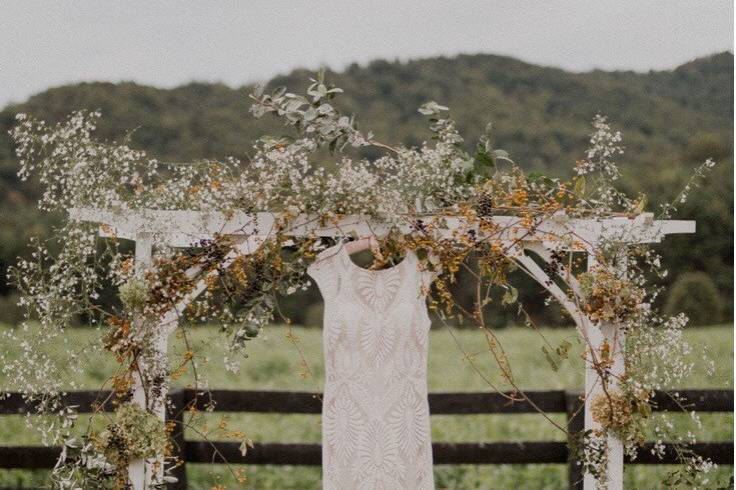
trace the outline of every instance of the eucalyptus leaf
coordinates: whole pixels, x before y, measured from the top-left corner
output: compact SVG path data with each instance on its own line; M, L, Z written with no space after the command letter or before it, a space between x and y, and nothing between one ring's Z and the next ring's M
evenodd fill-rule
M509 153L504 150L493 150L493 152L495 159L499 159L507 161L511 163L513 163L509 155Z
M310 121L314 120L317 116L318 115L316 110L314 107L310 107L305 111L304 116L305 121Z
M481 166L486 166L490 167L495 168L495 161L491 154L489 154L483 146L479 144L477 148L475 159Z
M553 371L557 372L559 368L559 366L550 352L546 347L547 346L542 346L542 350L544 354L546 359Z
M512 286L508 286L508 288L505 292L502 298L502 305L508 305L512 304L516 302L518 298L518 290Z
M586 181L585 177L581 175L582 176L578 176L575 180L575 193L580 196L584 196L585 195L586 185Z
M440 105L434 101L430 101L419 107L418 112L424 115L436 115L440 114L440 112L449 110L449 108L445 106Z
M646 208L648 201L648 197L644 194L642 194L639 199L637 203L637 204L633 210L633 213L638 214L639 214L643 213Z

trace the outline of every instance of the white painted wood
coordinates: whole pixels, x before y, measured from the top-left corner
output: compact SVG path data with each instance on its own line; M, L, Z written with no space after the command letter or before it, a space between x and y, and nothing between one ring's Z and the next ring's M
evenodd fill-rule
M135 269L137 274L142 274L151 266L153 245L150 236L142 234L136 237L135 248ZM146 465L144 459L132 460L128 468L128 476L134 490L144 490L146 487ZM133 391L132 402L146 410L146 396L142 380L138 374L134 372L133 377L134 382ZM140 322L140 319L134 320Z
M530 257L522 254L514 259L527 273L548 291L571 316L574 321L579 332L584 334L587 324L587 319L574 302L561 289L558 285L556 285L544 270Z
M590 352L590 348L598 350L606 340L611 348L613 363L611 370L611 377L608 386L615 388L618 383L616 379L625 373L624 360L625 336L611 324L594 325L573 301L553 282L551 277L530 257L521 253L516 253L512 258L533 278L540 284L566 309L573 319ZM606 478L607 490L623 490L624 450L622 442L610 435L607 440L607 454L608 462ZM586 430L600 428L593 420L590 408L592 400L603 392L601 382L597 373L590 365L586 365L585 387L586 399L584 415ZM524 248L532 251L546 262L550 263L551 255L540 243L524 243ZM563 271L557 271L561 278L578 294L580 293L579 285L574 277L567 276ZM589 474L584 474L584 490L595 490L599 483ZM617 269L619 277L626 275L626 262L621 259ZM597 265L594 254L588 253L588 271Z
M611 349L612 364L608 384L609 389L615 389L618 384L618 380L625 372L624 358L625 334L613 325L603 323L599 325L588 325L588 334L589 355L595 355L590 349L599 349L606 341ZM624 454L623 442L612 436L607 437L607 456L608 460L605 487L609 490L623 490ZM585 404L585 430L592 430L601 428L593 419L590 408L592 401L598 396L604 393L602 383L598 374L588 363L586 367L585 386L586 397ZM584 490L595 490L599 485L592 476L586 473L584 477ZM625 277L627 266L625 257L621 257L616 265L619 277ZM588 270L592 269L598 265L594 253L588 253Z
M174 247L190 247L202 240L211 240L217 235L266 237L275 229L280 219L276 213L232 213L166 210L137 210L122 208L108 210L88 208L73 208L68 210L70 217L75 220L101 223L101 235L133 240L141 233L151 234L157 242ZM525 227L521 218L510 216L496 216L489 218L495 226L493 238L512 244L521 241L548 243L565 250L587 251L602 239L618 239L632 243L648 243L659 242L666 234L681 233L694 233L696 224L692 221L654 220L651 214L646 213L634 218L618 218L590 219L570 218L563 214L555 215L539 221L532 229ZM352 233L362 236L383 236L390 230L383 224L370 222L369 218L358 216L345 216L332 223L321 223L318 216L300 215L294 219L283 233L294 236L343 236ZM470 229L463 219L449 216L443 218L446 222L445 237L450 237L453 230ZM407 215L402 231L408 232L415 221L421 217ZM434 218L428 215L425 219Z
M155 330L157 335L153 342L155 351L165 356L168 348L168 338L178 325L178 321L184 310L206 287L207 279L218 272L214 271L200 279L192 290L176 305L162 316ZM134 490L146 490L154 484L159 484L163 482L164 470L164 461L162 456L145 461L141 459L132 461L129 466L128 474ZM146 409L157 415L160 420L165 420L166 407L164 403L152 403L147 401L144 384L138 374L134 373L134 381L132 401L142 408ZM136 240L136 247L135 252L137 273L142 273L152 265L152 242L150 234L139 234ZM262 242L258 237L249 237L229 253L223 260L223 268L227 268L236 257L249 254L255 252ZM192 278L202 271L198 267L186 272ZM161 398L165 399L169 388L165 383L161 388ZM139 363L141 370L145 370L145 362Z
M649 213L634 218L578 219L560 214L540 221L530 229L523 225L521 219L509 216L497 216L490 218L495 226L490 236L508 245L511 257L552 294L571 315L587 344L599 348L605 338L612 345L614 358L613 374L622 375L624 368L623 338L610 326L593 326L578 307L532 258L523 253L527 248L549 263L551 257L546 247L572 251L592 251L601 240L620 240L627 243L643 243L660 242L666 234L695 232L694 221L655 221ZM153 242L174 247L190 247L204 240L212 240L217 234L244 238L224 259L225 268L239 255L253 253L278 225L278 215L273 213L232 213L162 210L135 210L122 208L112 209L73 208L68 210L71 219L100 223L100 235L136 241L136 270L141 272L150 266ZM313 236L336 237L353 233L359 236L381 236L389 231L385 225L373 223L361 216L348 216L327 224L312 216L302 215L291 221L285 234L293 236ZM173 332L183 311L206 287L206 280L213 272L199 280L191 292L161 318L157 330L160 334L154 343L158 352L165 354L169 335ZM622 490L623 474L623 448L620 442L612 438L609 442L608 489ZM162 463L155 472L151 462L133 461L128 470L134 490L146 490L155 476L159 482L163 471ZM464 232L471 228L461 218L445 216L446 227L444 238L451 238L454 232ZM588 367L586 371L586 391L589 401L601 390L596 372ZM133 401L143 407L147 405L141 379L136 378ZM579 286L573 277L564 277L563 271L557 271L561 278L579 294ZM585 429L595 427L586 402ZM595 489L595 481L586 474L584 486L586 490ZM164 420L165 406L148 407ZM409 231L417 216L408 216L403 231ZM186 273L192 278L202 271L196 267ZM594 265L595 258L589 252L589 268Z

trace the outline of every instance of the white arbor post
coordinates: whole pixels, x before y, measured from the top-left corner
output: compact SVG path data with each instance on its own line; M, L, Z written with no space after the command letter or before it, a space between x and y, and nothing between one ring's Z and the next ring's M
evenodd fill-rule
M135 268L136 274L141 276L150 268L152 261L152 253L153 243L149 234L140 233L135 237ZM148 483L152 482L152 472L155 468L142 459L131 461L128 469L128 473L131 484L134 490L144 490ZM133 372L133 379L134 383L132 397L132 402L144 410L148 410L147 403L147 399L143 377L146 364L139 359L138 364L140 372ZM144 318L136 318L134 321L134 327L140 331L144 327L143 322Z
M593 420L591 409L592 402L599 396L604 395L603 382L601 376L592 365L592 359L600 359L603 346L607 345L611 362L611 366L606 375L606 385L608 390L615 390L619 384L619 380L625 373L625 333L613 324L602 322L594 326L589 320L587 324L588 346L585 380L585 430L600 430L600 424ZM624 447L622 441L609 434L606 441L606 449L607 459L606 474L602 476L602 483L605 483L607 490L623 490L624 456ZM615 266L615 272L619 278L625 278L627 271L627 263L626 256L621 256ZM598 482L591 474L585 473L583 483L584 490L596 490ZM587 270L590 271L599 266L594 251L588 251Z

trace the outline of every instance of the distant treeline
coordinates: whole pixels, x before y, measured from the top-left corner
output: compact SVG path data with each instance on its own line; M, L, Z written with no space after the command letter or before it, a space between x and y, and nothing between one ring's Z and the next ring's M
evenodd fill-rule
M496 146L508 150L514 160L527 170L567 177L575 161L584 157L592 117L598 112L609 116L614 126L623 132L626 154L619 162L624 174L621 185L631 193L647 193L650 209L656 212L660 203L673 199L690 174L691 168L710 156L719 162L710 180L679 211L677 218L698 220L697 235L670 238L660 248L671 271L663 284L671 287L669 308L685 307L699 323L729 322L733 312L733 53L723 53L693 61L670 71L642 73L597 71L578 74L529 64L510 58L487 55L468 55L403 62L375 61L365 66L353 65L328 77L345 91L336 104L345 112L357 114L362 129L371 130L381 139L415 146L427 139L426 121L416 113L417 106L431 99L448 106L471 147L489 120L494 122ZM14 115L22 111L53 122L78 109L100 109L104 115L97 133L103 138L119 140L129 134L134 145L163 160L180 161L231 156L247 159L253 140L263 134L281 134L285 129L266 119L255 120L248 114L250 85L234 89L220 84L193 83L172 89L161 89L129 83L84 83L50 89L0 111L0 177L3 211L0 215L0 307L6 320L13 321L12 289L6 285L5 270L25 249L29 236L45 234L59 217L41 215L34 206L41 189L35 181L20 183L16 176L17 164L7 131L14 123ZM521 297L535 320L545 324L565 323L559 315L541 307L540 289L520 277ZM304 296L285 300L285 310L297 321L310 323L319 317L318 294L313 290ZM285 85L302 91L312 73L300 69L270 81L269 86ZM489 316L497 327L517 321L516 312L499 309ZM459 285L459 295L470 296ZM314 305L305 309L304 300Z

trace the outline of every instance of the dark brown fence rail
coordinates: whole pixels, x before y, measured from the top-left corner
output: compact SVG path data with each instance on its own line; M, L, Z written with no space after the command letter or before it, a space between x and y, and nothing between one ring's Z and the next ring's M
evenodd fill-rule
M478 442L456 443L437 442L433 444L434 464L569 464L569 488L581 488L582 478L579 466L569 458L566 442ZM184 407L193 405L202 408L213 403L215 412L235 412L301 414L321 414L321 397L316 393L299 392L214 390L205 393L192 390L177 390L170 394L172 405L168 415L169 419L181 422ZM236 442L210 442L186 440L182 430L175 431L174 438L180 458L186 463L211 464L226 461L233 464L321 465L321 446L317 444L276 443L272 442L258 443L243 457ZM507 397L497 393L432 393L428 396L431 415L508 414L537 413L527 402L510 402ZM679 390L681 401L677 403L664 393L654 394L655 410L677 410L682 403L687 409L702 412L733 412L733 390ZM54 467L60 448L34 446L0 446L0 468L36 469ZM526 393L539 408L550 413L566 413L570 431L575 432L583 429L583 416L579 394L562 391L531 391ZM65 397L65 403L78 406L79 412L88 413L94 410L111 411L112 405L100 405L100 400L108 399L109 392L70 392ZM733 465L733 441L697 443L690 448L719 464ZM634 461L627 460L627 464L676 464L677 460L671 445L667 445L663 459L651 455L651 444L645 444ZM0 401L0 415L35 413L34 407L17 394L11 394ZM170 486L174 489L186 488L186 471L184 464L173 471L180 481Z

